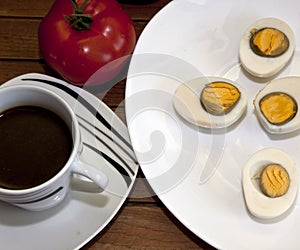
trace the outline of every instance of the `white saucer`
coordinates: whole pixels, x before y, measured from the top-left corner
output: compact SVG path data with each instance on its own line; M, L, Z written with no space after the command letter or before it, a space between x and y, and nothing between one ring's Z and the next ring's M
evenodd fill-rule
M0 235L1 249L31 249L44 249L77 249L83 246L103 229L113 218L119 210L127 197L135 180L138 169L134 154L131 148L127 128L119 118L102 102L98 98L84 90L52 77L39 74L27 74L15 78L0 86L27 84L42 86L49 89L60 95L71 105L79 120L84 145L83 154L83 159L87 162L102 169L108 176L110 181L106 190L100 194L88 192L84 189L92 190L93 186L90 181L77 179L73 184L73 190L61 204L54 208L41 212L31 212L0 202Z

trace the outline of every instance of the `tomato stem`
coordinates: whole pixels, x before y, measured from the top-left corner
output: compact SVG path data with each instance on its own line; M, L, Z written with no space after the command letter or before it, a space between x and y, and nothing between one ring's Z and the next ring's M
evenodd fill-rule
M85 0L81 6L79 7L76 1L77 0L71 0L74 9L74 13L68 16L66 15L64 16L65 20L71 24L72 25L72 29L81 31L88 30L89 30L92 22L93 22L92 15L83 13L84 9L87 4L89 0Z

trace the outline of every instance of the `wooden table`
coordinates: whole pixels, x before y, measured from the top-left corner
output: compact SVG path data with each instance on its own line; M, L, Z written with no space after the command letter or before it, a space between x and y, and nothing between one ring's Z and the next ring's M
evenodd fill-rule
M156 196L151 196L151 189L143 177L143 173L139 171L137 180L132 191L132 197L147 197L145 198L128 198L123 206L117 215L109 225L98 235L83 248L93 250L100 249L126 249L130 248L139 249L214 249L189 231L170 213ZM18 75L31 72L41 73L58 77L46 64L40 54L38 45L37 34L38 27L41 20L48 11L54 0L0 0L0 84ZM122 4L125 11L130 15L134 22L138 37L144 28L152 17L171 0L159 0L149 4L140 5ZM105 96L103 100L110 108L114 110L124 98L125 86L126 82L124 79L111 89ZM118 115L125 121L124 113L118 107ZM99 92L97 96L101 97L103 93Z

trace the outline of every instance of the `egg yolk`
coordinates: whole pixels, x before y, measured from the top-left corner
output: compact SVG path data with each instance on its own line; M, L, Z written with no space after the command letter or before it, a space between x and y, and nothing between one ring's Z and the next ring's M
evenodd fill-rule
M238 101L240 97L240 93L238 89L234 86L231 84L224 82L212 82L214 83L207 84L203 90L201 94L201 96L200 100L203 107L207 112L212 114L215 115L223 115L229 112L235 105Z
M250 44L253 51L257 54L261 56L274 57L278 56L284 53L288 49L289 45L289 41L285 34L282 32L276 29L272 28L266 28L256 31L254 31L253 34L251 41L250 39Z
M270 93L262 98L260 101L259 105L262 112L265 118L272 124L276 125L280 125L285 123L292 119L295 115L297 111L297 105L293 98L288 95L284 93Z
M273 198L281 196L285 194L288 190L290 182L289 176L286 170L281 165L275 164L271 164L264 168L264 169L261 175L260 180L260 186L263 193L269 197Z

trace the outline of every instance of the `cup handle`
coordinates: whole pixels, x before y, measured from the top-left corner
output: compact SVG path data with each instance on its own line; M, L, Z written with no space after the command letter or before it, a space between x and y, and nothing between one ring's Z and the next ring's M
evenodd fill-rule
M107 186L109 181L107 175L106 175L100 170L87 163L83 160L78 157L77 161L74 162L72 172L81 175L91 180L92 181L102 189L105 189Z

